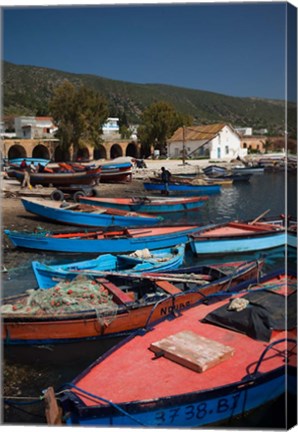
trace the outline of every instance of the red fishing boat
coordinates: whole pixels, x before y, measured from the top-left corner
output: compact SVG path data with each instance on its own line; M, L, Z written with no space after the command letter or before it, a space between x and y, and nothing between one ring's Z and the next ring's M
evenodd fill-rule
M105 354L67 386L61 400L64 417L69 425L112 427L128 427L189 428L224 424L236 416L246 415L256 408L273 401L286 392L296 392L296 364L297 360L296 343L296 276L282 272L266 276L247 293L215 303L198 305L182 310L170 319L166 319L128 339Z

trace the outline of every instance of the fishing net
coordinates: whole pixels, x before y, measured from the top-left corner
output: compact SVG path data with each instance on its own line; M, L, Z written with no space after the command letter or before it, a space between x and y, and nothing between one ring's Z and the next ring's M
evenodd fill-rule
M62 281L54 287L49 289L27 290L26 292L28 295L10 304L2 305L1 312L5 314L28 314L37 316L52 315L61 315L95 310L98 320L102 323L110 323L114 318L117 312L118 306L113 300L107 289L100 283L85 276L80 275L71 281Z

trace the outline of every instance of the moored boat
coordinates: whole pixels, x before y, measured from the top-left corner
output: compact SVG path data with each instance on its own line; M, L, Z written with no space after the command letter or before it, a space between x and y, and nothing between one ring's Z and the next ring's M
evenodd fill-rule
M117 162L113 163L112 161L108 163L100 164L99 167L101 170L101 174L99 182L103 183L128 182L132 180L132 162L121 162L123 163Z
M163 219L159 216L155 216L115 209L93 206L86 204L78 203L62 204L59 201L47 200L36 198L24 198L21 200L26 211L38 215L56 222L79 226L100 227L113 226L124 227L153 225L158 223Z
M190 244L193 251L196 255L213 254L221 254L234 253L251 252L269 249L285 245L286 238L284 227L275 224L240 222L235 221L222 224L204 229L190 236Z
M264 173L264 167L260 166L244 166L242 167L236 167L232 169L232 172L235 174L260 174Z
M200 195L206 195L219 193L221 187L219 184L201 185L186 184L176 183L168 183L167 187L164 183L154 183L144 182L143 184L145 189L149 191L160 191L162 192L167 191L171 193L182 193Z
M8 163L10 165L14 165L18 166L23 162L21 161L25 160L27 164L31 164L33 162L36 167L39 164L43 165L41 166L46 166L49 162L50 164L50 159L40 158L30 158L24 157L26 158L19 158L5 159L4 161Z
M148 248L149 250L160 249L184 243L188 241L188 235L202 229L198 226L185 225L187 226L172 226L122 229L116 230L86 230L66 232L60 231L51 233L50 231L39 230L32 232L6 230L4 231L14 245L22 248L75 253L120 253L133 252L140 249Z
M208 199L208 197L190 197L172 198L166 197L161 199L154 197L144 197L122 198L108 198L88 197L82 196L80 198L80 202L93 205L119 209L128 211L132 211L148 213L164 213L188 211L197 209L204 205Z
M247 294L243 294L215 303L199 304L182 310L171 319L163 319L160 323L150 326L119 344L101 357L64 388L64 396L59 396L65 420L68 425L112 427L189 428L224 424L237 416L246 415L255 409L273 401L288 391L296 393L297 377L296 291L297 277L293 274L286 274L281 271L266 276ZM250 280L241 286L249 287Z
M216 165L209 165L203 169L203 171L206 175L211 176L212 175L222 176L226 175L228 171L226 167L224 167Z
M57 186L82 185L89 185L94 184L98 181L101 172L100 168L96 168L77 172L44 172L30 173L30 182L32 186L39 185L47 186L52 185L55 187ZM24 176L24 172L16 170L12 172L14 176L21 184L23 182Z
M35 261L32 262L32 266L39 288L45 289L53 287L59 282L65 280L71 280L79 275L95 275L99 276L101 272L122 272L137 273L146 271L155 272L168 271L177 268L183 264L185 252L185 244L174 247L159 250L151 251L147 249L136 251L128 255L117 255L107 254L101 255L94 259L77 262L72 262L68 264L48 265Z
M240 282L252 277L257 278L262 266L260 261L231 263L225 266L200 266L197 271L186 274L158 273L113 275L108 279L100 279L88 278L81 275L71 281L62 281L54 287L43 290L30 290L26 293L5 298L2 302L2 337L5 344L29 344L74 342L85 339L101 339L105 337L122 336L145 326L147 322L152 322L172 313L174 309L178 311L212 293L220 292L226 295Z

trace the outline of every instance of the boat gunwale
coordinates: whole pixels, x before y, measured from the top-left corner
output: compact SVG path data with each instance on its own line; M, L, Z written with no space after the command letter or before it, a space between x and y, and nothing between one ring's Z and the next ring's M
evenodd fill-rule
M175 299L190 294L195 294L210 288L217 285L223 285L231 280L231 287L235 288L249 282L253 283L257 281L257 278L253 278L248 281L239 282L232 285L233 279L243 276L247 273L251 272L255 267L260 269L260 260L248 261L250 262L243 261L243 269L240 265L238 271L230 274L226 274L222 277L202 286L201 289L193 288L173 294L167 294L157 302L155 301L149 302L144 305L144 308L153 305L154 308L157 303L161 303L170 299ZM87 313L91 314L85 319L92 319L97 316L94 308L88 311L74 312L69 312L69 314L52 316L51 315L41 316L36 316L25 314L16 316L10 315L7 318L5 313L2 313L3 326L6 322L8 323L17 322L21 320L31 322L42 322L46 321L50 322L55 321L67 321L71 317L70 321L83 319ZM118 308L123 309L123 313L135 309L141 309L137 302L132 300L132 302L125 305L117 305ZM25 293L16 294L16 295L4 298L5 303L11 300L15 300L19 298L24 298L29 295ZM191 307L205 300L204 292L203 295L196 301L186 308ZM150 276L150 272L144 272L144 277L146 280ZM104 285L111 282L107 279L101 282ZM204 265L203 267L209 268L214 271L214 267ZM158 278L158 274L151 273L151 276ZM70 316L77 313L77 317ZM142 279L142 275L140 272L139 278ZM154 325L160 320L154 321ZM171 283L175 286L175 282ZM171 274L170 273L163 273L165 274ZM230 293L231 296L234 293Z
M182 394L177 394L158 398L117 403L117 405L130 414L143 414L168 407L172 407L179 404L190 404L196 402L204 401L220 397L224 397L246 386L251 389L252 386L257 386L272 380L272 378L277 378L284 375L285 365L259 374L255 379L234 381L235 382L212 388L208 390L204 389ZM79 380L77 376L75 380L65 385L67 392L67 397L71 403L73 410L72 412L77 412L81 418L88 418L96 416L98 418L109 416L113 417L115 414L115 409L111 404L99 405L86 405L80 397L74 392L77 390L69 390L75 382ZM132 337L138 336L134 333L114 347L119 348ZM104 361L107 355L113 352L113 348L101 357L101 360ZM88 398L83 392L82 397ZM64 398L61 400L63 405Z

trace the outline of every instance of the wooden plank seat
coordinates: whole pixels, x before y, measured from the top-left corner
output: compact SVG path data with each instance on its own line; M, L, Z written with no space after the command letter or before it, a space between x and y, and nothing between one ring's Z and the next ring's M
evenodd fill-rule
M157 286L169 294L174 295L172 294L177 294L182 292L180 289L176 287L172 284L167 281L158 280L155 282Z
M131 295L129 295L122 291L122 290L112 283L105 280L97 279L99 282L103 283L104 287L109 291L109 293L113 295L113 301L118 304L123 304L130 303L133 301Z

